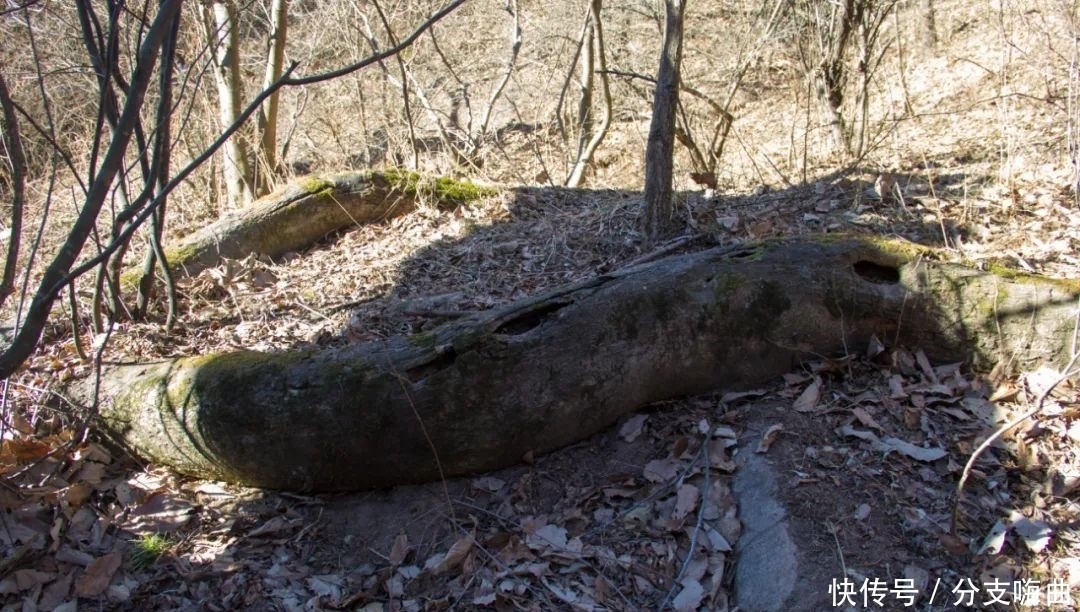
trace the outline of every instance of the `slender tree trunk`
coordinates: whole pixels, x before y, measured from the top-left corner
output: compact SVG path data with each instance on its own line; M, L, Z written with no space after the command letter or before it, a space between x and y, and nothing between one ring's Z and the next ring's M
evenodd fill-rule
M648 242L654 242L671 230L673 209L673 192L672 179L676 116L678 105L685 0L665 0L666 15L664 40L654 97L654 105L647 145L644 194L645 204L644 231Z
M579 138L579 149L576 163L566 183L567 187L578 187L580 184L596 150L604 138L610 125L612 110L612 102L607 71L605 46L601 18L602 0L592 0L590 4L591 22L591 33L587 45L596 44L595 60L593 55L583 55L583 67L588 56L589 71L599 70L599 77L602 106L602 115L598 126L592 126L591 116L583 115L582 128ZM588 104L590 109L592 104L592 82L589 86ZM582 111L586 113L585 96L583 96Z
M175 65L175 59L181 19L177 17L169 34L163 42L160 60L159 81L159 95L156 112L157 123L154 127L153 156L145 181L156 194L163 194L170 176L172 136L171 127L173 96L172 84ZM153 272L156 265L160 271L165 281L167 300L167 312L166 331L171 330L177 315L177 303L175 285L162 244L166 217L167 195L163 195L151 218L149 237L150 247L144 259L143 274L140 280L136 308L140 316L145 316L149 308L154 278ZM159 0L164 3L170 0Z
M7 254L0 283L0 306L14 293L17 262L21 243L22 222L25 198L26 164L16 110L2 74L0 74L0 108L2 108L3 128L0 132L0 139L8 156L11 180L12 208L8 241Z
M810 28L819 41L815 54L809 60L807 67L809 78L813 83L822 114L822 120L830 138L831 151L847 155L853 155L852 142L847 121L843 115L843 106L848 75L847 52L858 24L862 22L863 14L868 10L873 0L844 0L833 3L824 3L806 0L805 5L810 15Z
M936 26L934 0L920 0L920 8L922 15L923 27L920 28L921 42L925 48L932 50L936 47L938 40Z
M268 45L266 69L262 85L263 90L268 89L281 75L284 67L285 49L287 38L287 18L288 0L273 0L271 8L271 30L268 36ZM265 168L263 172L267 174L277 173L279 163L277 155L277 135L280 92L275 91L261 108L258 117L258 123L261 140L261 153ZM269 182L265 176L264 179L256 181L255 191L259 197L268 193Z
M236 24L237 12L233 0L217 0L202 5L207 31L207 39L214 50L214 73L219 99L219 121L223 129L233 123L240 114L242 85L239 63L239 38ZM242 136L236 133L223 147L223 171L229 208L237 208L253 199L253 195L248 147Z
M577 159L581 159L593 122L592 111L593 101L595 64L594 53L595 21L591 19L585 30L582 43L580 66L581 71L579 88L580 92L578 107L577 136L577 146L576 155ZM573 187L577 185L567 185Z

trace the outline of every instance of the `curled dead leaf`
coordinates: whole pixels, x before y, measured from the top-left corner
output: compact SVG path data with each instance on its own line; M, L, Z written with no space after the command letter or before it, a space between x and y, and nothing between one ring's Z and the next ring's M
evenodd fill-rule
M476 539L472 533L460 538L454 543L443 557L435 566L432 571L436 574L441 574L460 566L464 561L473 548Z
M407 534L401 533L394 540L388 558L393 566L399 566L404 562L411 548L409 543Z
M860 406L856 406L853 410L853 414L860 423L865 426L879 431L884 433L884 428L879 424L876 421L865 409Z
M779 435L784 429L783 424L774 424L767 429L762 435L755 452L760 453L766 453L771 447L774 442L778 439Z
M820 378L816 377L806 388L795 401L792 408L798 412L812 412L816 410L820 396L820 390L821 382Z

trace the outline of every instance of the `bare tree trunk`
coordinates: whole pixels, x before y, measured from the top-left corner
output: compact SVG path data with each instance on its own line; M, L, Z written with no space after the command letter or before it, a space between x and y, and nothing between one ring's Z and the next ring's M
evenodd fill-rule
M158 99L156 113L157 122L154 127L153 156L150 165L150 171L144 179L145 187L154 194L162 194L151 218L149 237L150 248L146 254L137 298L136 312L144 316L149 308L154 278L153 272L156 264L164 279L167 298L167 310L166 331L170 331L175 323L178 307L175 284L162 244L166 217L167 195L163 194L170 176L172 137L171 125L173 98L173 89L172 85L180 22L178 17L168 37L163 42L160 62Z
M685 0L665 0L666 17L664 39L654 97L654 105L647 145L644 194L645 210L643 229L648 241L653 243L671 230L673 210L673 162L676 116L678 106Z
M590 18L584 30L581 41L579 94L577 117L577 135L576 158L580 160L585 148L586 142L593 123L592 111L595 75L595 57L594 52L595 26L595 18L592 16L593 12L590 7ZM576 184L572 185L569 178L567 182L567 187L576 187Z
M279 79L284 69L285 47L287 39L287 12L289 4L288 0L273 0L271 7L271 30L268 35L267 63L262 86L263 90L269 89L274 82ZM277 138L279 103L279 92L275 91L261 108L258 117L258 126L261 140L260 151L265 168L263 173L272 175L278 173ZM257 196L265 195L269 190L270 182L267 175L256 182L255 192Z
M510 15L512 20L509 39L511 44L510 51L501 80L495 86L490 93L477 130L480 140L487 135L497 102L502 95L516 68L517 62L522 44L522 31L520 21L520 11L516 0L508 0L505 9ZM481 143L477 142L474 145L474 154Z
M581 118L577 159L565 186L573 188L579 186L596 150L605 136L610 125L612 110L612 100L610 90L602 23L600 18L602 5L602 0L591 0L590 5L591 24L588 37L582 50L582 60L583 80L587 64L589 72L587 86L583 90L579 114ZM591 118L594 62L599 69L602 103L602 114L599 126L594 128ZM595 56L591 52L592 44L596 45Z
M25 186L27 170L16 110L5 81L0 73L0 108L2 108L3 126L0 138L9 161L11 182L10 189L12 195L10 224L7 253L0 285L0 306L14 291L17 266L21 241L21 234L25 197Z
M241 112L242 80L239 63L239 41L236 6L232 0L215 0L202 6L208 41L214 51L213 63L219 101L219 121L223 129L234 122ZM237 208L251 201L253 194L249 156L250 151L242 135L236 134L224 145L222 165L229 208Z
M823 123L828 131L832 151L852 155L847 123L842 112L848 75L847 52L857 25L862 19L861 14L867 10L872 0L844 0L833 3L824 3L813 0L804 0L801 6L805 14L806 26L816 40L815 47L807 53L803 60L808 75L813 84L819 102Z
M935 49L938 41L935 13L934 0L920 0L920 7L923 26L920 30L921 41L924 47L931 50Z

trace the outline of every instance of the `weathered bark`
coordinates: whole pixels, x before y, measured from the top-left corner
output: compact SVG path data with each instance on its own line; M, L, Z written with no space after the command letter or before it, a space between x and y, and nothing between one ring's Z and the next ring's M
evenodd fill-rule
M18 259L21 242L22 224L25 200L25 190L27 174L27 166L16 111L3 75L0 73L0 110L2 114L3 122L0 128L0 144L7 154L10 171L10 185L3 185L4 190L11 189L11 211L7 241L6 257L0 282L0 305L3 305L7 298L14 293Z
M647 144L645 170L643 230L648 241L654 242L669 232L672 224L673 206L673 187L672 183L675 131L679 96L685 0L664 0L666 14L663 46L656 81L653 110Z
M720 388L743 388L764 382L817 355L862 351L873 334L887 343L923 348L933 359L969 361L984 366L1009 357L1019 368L1031 362L1063 364L1080 294L1080 283L997 276L930 260L918 248L902 243L832 238L711 250L670 258L607 275L443 326L428 333L322 351L217 354L109 369L104 375L100 415L114 434L144 457L193 475L274 488L327 491L382 487L489 470L518 462L527 452L542 453L581 439L611 425L619 417L653 401Z
M922 26L919 30L920 38L922 43L925 48L931 50L935 49L938 41L935 13L934 0L920 0L919 9L922 14Z
M849 155L853 154L847 124L842 112L848 75L847 52L855 33L856 28L871 5L870 0L844 0L820 11L814 9L815 23L821 46L819 50L819 64L813 68L813 77L825 125L829 131L834 149Z
M240 69L237 9L234 0L212 0L202 5L207 41L213 50L213 71L218 92L219 119L222 130L232 125L241 113L243 84ZM253 176L250 166L250 147L242 134L236 134L224 144L222 162L225 185L230 208L237 208L253 199Z
M248 207L231 213L165 249L171 269L190 275L218 264L222 257L241 258L253 254L274 257L309 246L333 232L352 225L379 221L403 214L415 208L418 190L442 204L450 205L473 199L491 190L445 179L425 179L416 174L403 172L346 172L327 177L307 177L257 201Z
M288 35L288 0L272 0L270 11L271 21L267 41L267 59L262 86L262 90L268 90L282 75L284 68L285 49ZM267 99L264 105L260 107L257 119L260 135L260 148L264 165L264 172L272 175L278 173L277 141L278 115L280 92L274 92ZM269 181L264 177L256 182L256 193L260 196L265 195Z

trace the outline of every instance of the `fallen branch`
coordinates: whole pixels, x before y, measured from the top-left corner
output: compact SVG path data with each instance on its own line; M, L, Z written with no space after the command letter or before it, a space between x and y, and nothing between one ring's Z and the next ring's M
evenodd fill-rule
M413 211L420 199L429 197L440 206L455 206L491 194L494 190L443 178L429 179L410 172L391 170L388 171L346 172L326 177L309 176L232 213L167 247L166 255L172 269L192 276L205 268L217 265L223 257L240 259L252 254L275 257L308 247L334 232L350 227L389 219Z

